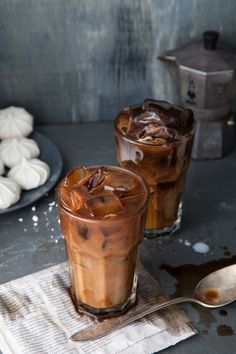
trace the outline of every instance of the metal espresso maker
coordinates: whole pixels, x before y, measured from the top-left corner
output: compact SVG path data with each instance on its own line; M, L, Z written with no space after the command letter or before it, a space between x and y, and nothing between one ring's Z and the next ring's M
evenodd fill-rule
M219 38L219 33L214 31L207 31L203 33L203 41L190 43L181 48L167 51L159 55L159 59L165 62L170 73L178 87L180 93L182 104L185 108L191 108L197 121L197 125L192 154L192 158L197 159L211 159L223 157L235 144L235 134L234 119L232 111L233 85L233 81L236 65L236 52L229 48L217 46L217 42Z

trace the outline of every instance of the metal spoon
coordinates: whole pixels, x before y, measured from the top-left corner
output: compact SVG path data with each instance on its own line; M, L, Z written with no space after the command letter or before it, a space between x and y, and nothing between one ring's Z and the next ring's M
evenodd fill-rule
M91 326L72 335L70 339L74 341L80 341L91 340L100 338L137 320L156 311L167 307L168 306L180 303L189 302L195 303L208 308L217 308L228 304L236 300L236 264L222 268L210 274L202 279L197 285L191 297L181 297L169 300L163 303L158 304L154 301L135 307L131 308L126 314L106 320L100 323Z

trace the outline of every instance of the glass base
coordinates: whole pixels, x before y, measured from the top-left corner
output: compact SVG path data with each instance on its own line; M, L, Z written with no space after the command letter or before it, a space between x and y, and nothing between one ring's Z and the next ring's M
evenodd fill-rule
M79 313L87 315L91 317L96 320L101 320L106 319L112 317L119 316L127 312L132 306L136 305L137 301L137 299L136 294L131 296L126 302L126 303L120 306L116 306L108 308L100 309L94 308L88 305L82 303L78 303L78 301L76 301L72 287L70 289L71 296L76 309Z
M74 293L73 287L70 287L70 294L75 307L78 312L89 316L96 320L101 320L112 317L119 316L127 312L132 306L136 305L137 301L137 293L138 277L137 266L136 264L136 269L133 280L133 284L131 293L125 303L111 307L107 308L95 308L88 305L77 300Z
M148 239L164 236L169 236L173 234L180 228L182 215L182 202L180 202L176 220L174 222L171 226L166 227L159 229L146 229L145 232L145 238Z

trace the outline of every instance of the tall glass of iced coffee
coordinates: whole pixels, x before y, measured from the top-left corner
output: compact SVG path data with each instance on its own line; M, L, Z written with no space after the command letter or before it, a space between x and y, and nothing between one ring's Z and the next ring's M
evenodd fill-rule
M124 108L118 115L115 120L115 132L117 159L120 166L136 173L143 177L149 185L150 189L150 198L149 202L145 234L150 237L155 237L159 235L166 235L174 233L180 226L182 211L182 198L188 166L190 161L195 127L195 122L192 111L175 106L163 101L147 100L141 104Z
M77 166L68 173L58 186L58 200L61 225L65 240L72 284L73 297L77 310L99 317L107 317L124 312L136 299L137 277L137 264L139 257L139 248L143 237L146 219L146 213L149 191L143 179L131 172L118 167L106 166L81 167Z

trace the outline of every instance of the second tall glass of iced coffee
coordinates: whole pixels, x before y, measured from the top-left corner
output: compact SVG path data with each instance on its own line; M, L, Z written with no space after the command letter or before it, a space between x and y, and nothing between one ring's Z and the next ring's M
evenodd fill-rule
M182 211L182 198L185 181L191 154L192 147L195 128L195 122L192 111L188 109L183 109L163 101L146 100L141 104L124 108L117 116L115 122L115 129L117 160L121 166L142 176L149 185L151 193L148 208L146 227L146 235L150 237L155 237L159 235L166 235L174 233L180 226Z

